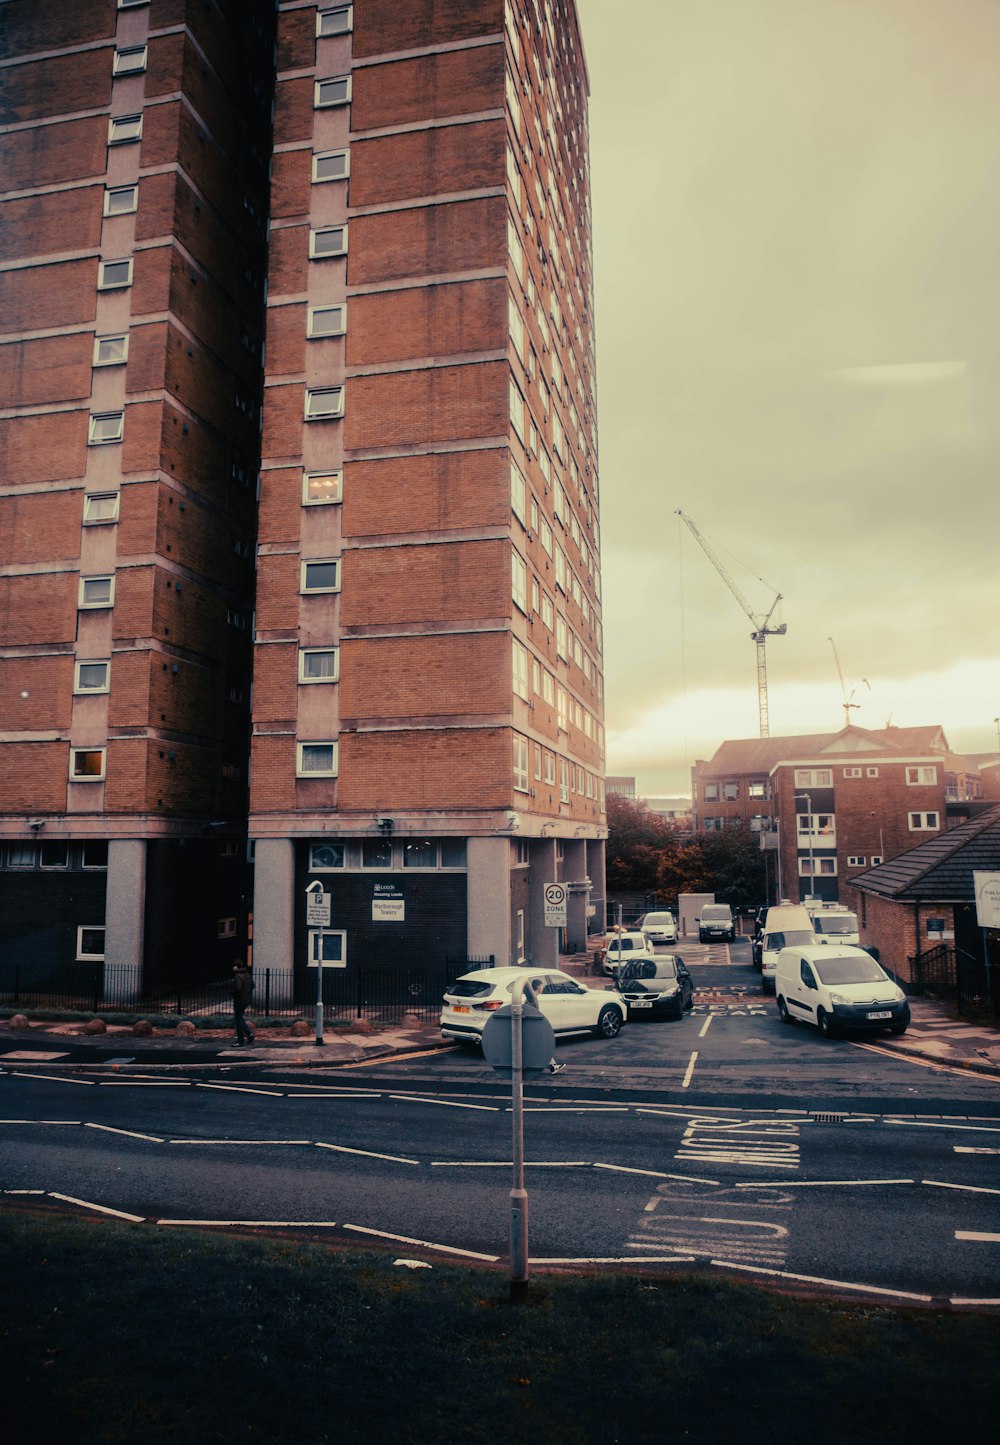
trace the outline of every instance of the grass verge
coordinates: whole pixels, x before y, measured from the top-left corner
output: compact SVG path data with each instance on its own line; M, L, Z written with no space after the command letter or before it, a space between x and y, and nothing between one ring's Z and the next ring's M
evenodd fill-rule
M272 1445L345 1445L349 1442L494 1442L498 1436L525 1445L578 1445L680 1441L715 1445L858 1445L942 1441L957 1431L994 1433L1000 1318L792 1299L699 1273L652 1279L638 1274L533 1278L527 1306L510 1306L505 1273L447 1266L413 1270L394 1265L394 1257L345 1253L284 1240L221 1236L5 1211L0 1214L4 1434L21 1445L68 1439L79 1445L267 1440Z

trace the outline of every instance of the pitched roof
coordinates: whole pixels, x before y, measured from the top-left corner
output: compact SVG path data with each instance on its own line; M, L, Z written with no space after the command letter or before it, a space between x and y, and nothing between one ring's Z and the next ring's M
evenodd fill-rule
M954 828L945 831L878 866L852 877L849 884L866 893L900 901L971 902L975 899L973 871L1000 871L1000 803L987 811Z
M806 758L834 755L854 756L858 751L873 754L910 756L942 753L949 749L941 725L906 728L892 727L880 730L863 729L852 725L834 732L786 737L771 737L724 741L709 762L697 762L698 769L712 775L767 774L779 763Z

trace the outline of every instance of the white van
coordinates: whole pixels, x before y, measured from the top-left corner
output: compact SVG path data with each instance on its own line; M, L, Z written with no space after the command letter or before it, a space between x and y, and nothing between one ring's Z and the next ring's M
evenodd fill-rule
M814 944L782 949L778 957L776 980L777 1007L783 1023L802 1021L815 1025L824 1036L829 1037L844 1029L873 1031L887 1029L898 1035L904 1033L910 1021L910 1010L905 995L867 951L858 947Z
M806 905L811 915L813 928L820 943L844 944L858 946L860 939L858 919L856 914L842 905L829 904L820 906Z
M776 970L779 952L785 947L813 945L817 942L809 912L802 904L793 904L787 899L769 908L763 925L760 944L760 953L762 988L764 992L774 992Z

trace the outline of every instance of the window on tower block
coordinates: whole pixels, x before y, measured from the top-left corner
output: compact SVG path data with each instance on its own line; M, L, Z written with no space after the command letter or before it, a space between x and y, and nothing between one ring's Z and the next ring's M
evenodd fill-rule
M133 262L129 259L102 261L99 268L98 290L120 289L131 286Z
M297 748L298 757L297 768L298 776L306 777L337 776L338 744L333 740L322 742L298 743Z
M349 172L349 153L346 149L328 152L316 153L313 157L312 179L314 183L343 180L348 178Z
M328 388L306 389L305 412L306 419L322 419L341 418L344 413L344 386L337 386Z
M343 335L346 331L346 304L342 304L314 307L308 309L307 334L310 338L318 338Z
M341 105L349 102L351 98L351 78L350 75L316 80L314 94L314 104L316 108L322 108Z
M329 648L310 648L299 650L299 681L305 683L337 682L339 673L339 655L337 647Z
M105 660L88 661L82 660L75 663L75 671L74 692L79 694L88 693L106 693L109 689L109 662Z
M323 259L347 255L348 246L348 228L346 224L330 227L318 228L310 232L310 243L309 254L312 259Z
M70 780L76 782L83 781L87 782L103 780L105 776L106 748L72 748L71 753Z
M84 499L84 507L83 520L85 524L94 524L114 522L118 520L119 510L119 493L114 491L109 493L97 493L86 495Z
M320 559L302 562L300 588L303 593L326 593L338 591L340 587L340 559Z
M108 366L124 364L128 357L128 334L122 334L95 337L92 365L97 366Z
M340 470L323 473L306 473L303 477L303 504L312 505L341 502L343 474Z
M343 34L351 31L353 22L353 6L349 4L320 9L317 14L316 34L318 38Z
M119 117L113 117L109 118L108 144L112 145L130 142L141 139L143 118L141 114Z

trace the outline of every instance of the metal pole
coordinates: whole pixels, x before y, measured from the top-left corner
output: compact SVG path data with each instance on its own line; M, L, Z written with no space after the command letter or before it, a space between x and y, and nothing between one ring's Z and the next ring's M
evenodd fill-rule
M524 1184L523 1074L522 1069L523 980L516 980L512 990L511 1038L512 1088L512 1153L513 1163L512 1186L510 1193L510 1303L525 1303L527 1298L529 1274L528 1261L528 1199Z
M323 995L323 964L321 954L321 949L316 946L317 984L316 1015L315 1024L315 1044L321 1047L324 1043L324 1018ZM319 940L314 934L312 941L318 944Z

